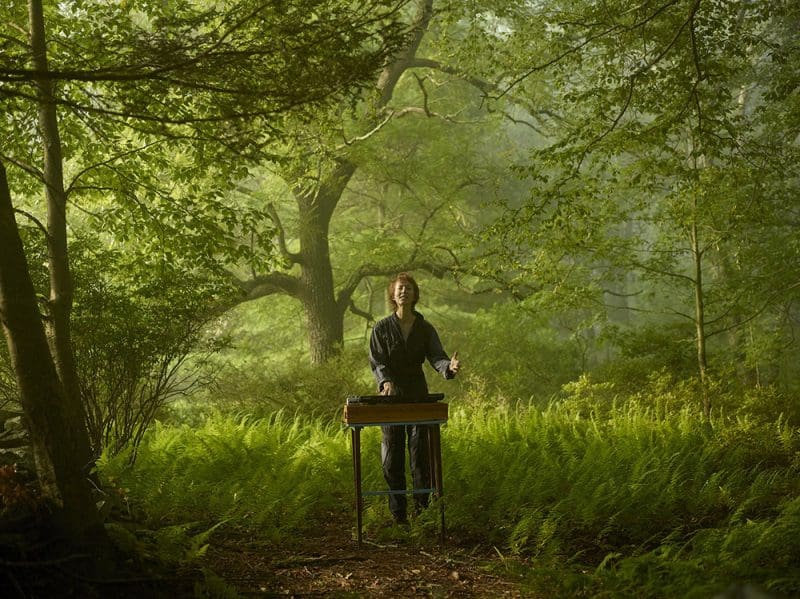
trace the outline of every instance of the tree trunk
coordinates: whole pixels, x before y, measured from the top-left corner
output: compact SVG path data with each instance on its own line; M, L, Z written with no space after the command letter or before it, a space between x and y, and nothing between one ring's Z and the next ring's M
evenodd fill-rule
M64 408L70 412L70 421L84 429L86 419L81 399L79 382L71 340L70 319L73 295L68 256L66 210L67 197L64 189L62 152L52 82L45 78L36 80L37 98L39 106L39 127L43 145L43 169L48 218L48 246L50 285L49 309L50 313L49 330L50 347L57 372L67 401ZM44 16L41 0L29 0L30 35L33 67L37 72L46 73L48 69ZM84 436L87 445L74 447L86 464L93 458L88 436Z
M310 356L312 364L322 364L337 354L343 345L343 328L344 310L336 301L329 243L329 229L333 211L355 170L355 164L343 161L336 165L332 172L316 189L297 194L298 207L301 215L299 234L301 262L300 297L306 316Z
M333 213L356 169L356 165L345 158L337 159L334 167L313 190L296 193L300 217L300 245L301 287L300 296L306 317L311 364L321 364L337 354L343 344L344 316L346 306L340 305L336 299L328 239L330 223ZM410 38L409 43L382 72L377 83L380 94L377 108L384 108L391 100L400 77L409 67L427 30L433 11L433 0L417 0L417 13L414 26L414 35ZM379 121L377 110L369 121L368 127L374 127Z
M302 300L303 307L306 317L308 339L311 363L317 365L324 363L339 353L343 344L343 315L340 311L335 301L329 269L325 269L319 262L315 262L312 268L303 268L301 279L306 290Z
M707 361L704 306L702 267L703 254L699 242L697 224L692 222L691 231L691 242L694 276L695 319L697 360L702 393L703 412L706 419L710 418L711 407L707 381Z
M48 345L26 259L14 214L4 166L0 162L0 313L35 459L37 473L43 498L52 509L55 523L61 533L81 545L103 538L103 531L98 512L95 508L84 467L88 440L83 420L75 420L78 410L68 408L69 397L64 394Z
M699 238L698 221L699 208L697 183L699 175L695 180L691 193L691 214L690 239L693 271L695 310L694 316L696 351L701 390L701 396L704 418L708 422L711 412L711 402L708 386L708 378L705 311L703 279L703 252ZM689 147L691 151L692 169L697 176L706 165L706 158L702 151L701 143L695 136L690 133L689 138ZM698 115L698 129L702 130Z

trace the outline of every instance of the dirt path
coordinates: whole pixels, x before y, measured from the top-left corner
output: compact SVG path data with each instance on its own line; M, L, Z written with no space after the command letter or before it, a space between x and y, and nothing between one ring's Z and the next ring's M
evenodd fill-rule
M502 558L490 548L470 548L459 546L450 538L443 548L434 538L429 542L412 541L407 532L396 528L375 534L367 534L360 550L350 538L350 523L330 521L309 535L277 545L242 537L216 538L203 561L241 595L247 597L469 597L513 598L524 596L511 573L504 571Z

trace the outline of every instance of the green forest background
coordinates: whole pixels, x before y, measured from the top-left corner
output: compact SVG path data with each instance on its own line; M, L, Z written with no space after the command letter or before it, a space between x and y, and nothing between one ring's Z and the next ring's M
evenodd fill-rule
M335 512L347 521L353 509L349 440L340 418L346 396L375 393L366 355L371 325L387 313L386 284L397 271L412 271L421 286L419 309L463 362L459 378L446 382L427 369L431 391L445 392L451 418L442 433L449 533L457 544L489 545L505 556L529 593L547 596L710 597L736 583L752 583L777 597L800 595L800 360L800 179L800 4L790 1L397 0L162 1L11 0L0 7L0 311L8 344L0 349L0 414L3 419L0 518L10 529L44 509L56 531L79 544L108 543L182 562L196 558L225 530L245 531L275 542L308 531ZM379 501L367 503L366 534L379 534L389 511ZM436 534L436 517L426 513L412 524L411 536L421 544ZM379 438L365 432L364 455L378 456ZM364 485L382 486L376 461Z

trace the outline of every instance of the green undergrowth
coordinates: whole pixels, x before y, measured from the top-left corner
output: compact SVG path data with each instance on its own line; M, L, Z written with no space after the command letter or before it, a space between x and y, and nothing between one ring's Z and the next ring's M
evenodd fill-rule
M251 529L266 537L278 540L288 531L302 530L342 503L343 481L351 477L351 463L341 425L319 420L307 421L278 412L268 418L256 419L245 416L210 416L198 426L168 426L156 424L139 448L135 465L130 468L128 454L102 458L100 469L110 484L121 489L145 523L152 526L190 521L228 521L228 525Z
M753 583L775 595L800 595L800 488L800 437L795 426L778 415L773 420L717 417L706 423L689 409L666 413L633 401L603 410L602 418L562 403L543 409L473 402L451 402L450 419L443 432L446 513L449 533L455 543L494 546L499 555L513 556L514 574L533 592L554 596L634 596L641 597L710 596L735 584ZM142 442L134 467L128 467L125 454L102 460L101 472L127 499L129 510L144 524L153 528L190 522L223 523L216 534L232 526L275 542L303 534L328 521L345 522L342 534L352 536L353 490L349 436L340 423L279 412L266 419L214 414L197 426L156 426ZM364 489L381 488L378 430L365 428L362 435ZM387 514L384 498L366 498L366 534L380 534ZM429 536L436 531L438 510L432 509L412 524L411 536Z
M548 576L549 583L567 584L560 592L573 593L590 588L593 595L607 592L614 596L704 596L736 582L756 582L770 590L794 596L800 593L800 569L795 563L800 551L800 440L797 429L779 418L772 422L755 423L744 419L704 423L687 410L661 418L637 404L630 404L600 420L554 407L544 411L500 408L488 409L478 416L456 409L445 447L449 520L464 533L529 558L541 577L546 563L571 570L572 576Z

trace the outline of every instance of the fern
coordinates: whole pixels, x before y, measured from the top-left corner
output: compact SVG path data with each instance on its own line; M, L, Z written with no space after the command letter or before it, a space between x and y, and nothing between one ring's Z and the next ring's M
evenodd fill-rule
M451 417L442 434L448 528L454 535L562 569L563 584L589 594L591 589L623 595L634 590L637 596L685 596L699 590L713 595L735 580L753 580L779 592L792 594L800 590L800 571L792 558L800 554L800 439L795 428L779 417L774 423L716 416L707 426L689 410L673 412L638 401L620 401L606 407L603 416L559 402L544 408L483 404L474 398L451 406ZM242 528L279 543L292 533L307 531L334 513L345 522L354 515L349 436L337 421L278 412L264 418L215 414L195 427L157 425L140 444L137 464L129 469L125 455L103 458L100 471L126 489L130 503L154 527L200 522ZM378 429L365 429L362 435L363 488L383 488ZM388 515L383 498L366 498L365 525L373 531ZM431 510L418 521L413 534L423 540L437 522ZM209 541L205 537L187 550L197 552Z

